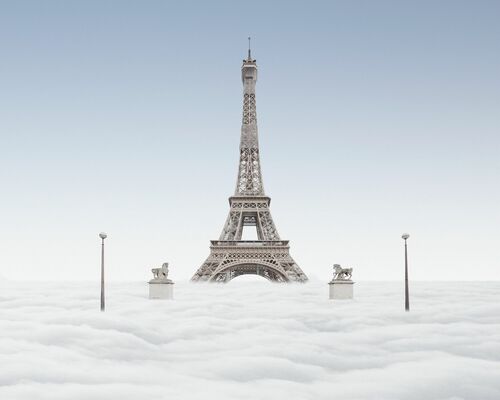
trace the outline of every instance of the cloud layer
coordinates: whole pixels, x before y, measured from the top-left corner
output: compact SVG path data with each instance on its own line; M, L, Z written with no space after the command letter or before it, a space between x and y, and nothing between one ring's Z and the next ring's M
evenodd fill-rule
M356 283L354 301L329 302L326 283L313 282L303 285L280 285L236 280L225 286L182 283L175 284L175 301L151 301L147 299L147 285L143 283L110 284L107 289L107 312L98 312L99 287L92 283L45 283L4 281L0 283L0 396L1 400L120 399L318 399L488 399L500 399L500 283L417 283L412 286L412 312L403 312L402 285L393 283Z

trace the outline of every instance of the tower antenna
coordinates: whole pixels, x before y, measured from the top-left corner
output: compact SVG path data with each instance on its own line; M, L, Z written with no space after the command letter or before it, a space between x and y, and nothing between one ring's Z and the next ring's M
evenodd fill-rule
M248 40L248 59L251 60L251 38L249 35Z

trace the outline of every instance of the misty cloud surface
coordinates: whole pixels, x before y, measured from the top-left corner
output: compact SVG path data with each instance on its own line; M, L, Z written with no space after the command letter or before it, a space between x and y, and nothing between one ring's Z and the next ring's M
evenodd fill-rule
M0 282L0 400L46 400L229 399L233 400L248 399L386 399L468 399L495 400L500 398L500 283L419 283L412 286L412 312L403 312L402 285L393 283L355 283L355 301L328 301L326 283L313 282L303 285L279 285L242 279L224 286L176 283L174 301L147 300L147 285L143 283L116 283L108 286L106 314L98 311L99 287L92 283L52 283Z

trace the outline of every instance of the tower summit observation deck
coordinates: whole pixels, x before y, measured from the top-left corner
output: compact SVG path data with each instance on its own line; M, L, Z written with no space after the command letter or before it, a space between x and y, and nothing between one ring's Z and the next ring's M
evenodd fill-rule
M240 155L237 182L234 196L229 197L230 210L219 239L211 241L210 255L192 277L192 281L228 282L239 275L250 274L260 275L271 281L280 282L305 282L308 278L290 256L288 241L280 239L269 209L271 198L265 195L260 164L255 91L258 73L256 60L252 59L250 46L247 59L243 60L242 68L243 98L243 111L240 146ZM243 227L255 227L258 240L242 240Z

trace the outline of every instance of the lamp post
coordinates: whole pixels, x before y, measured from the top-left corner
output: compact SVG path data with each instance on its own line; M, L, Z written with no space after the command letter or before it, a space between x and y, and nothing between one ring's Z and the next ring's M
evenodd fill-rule
M108 238L107 237L107 233L102 232L98 235L101 239L101 283L100 304L100 310L103 311L105 310L105 303L104 282L104 239Z
M408 266L407 245L407 239L411 236L407 233L402 234L402 239L404 239L405 245L405 297L405 311L409 311L410 310L409 301L409 297L408 276Z

